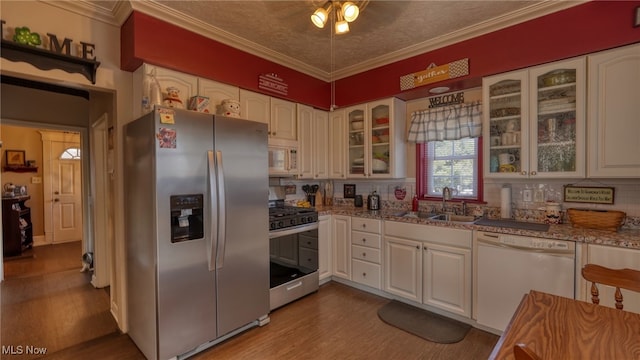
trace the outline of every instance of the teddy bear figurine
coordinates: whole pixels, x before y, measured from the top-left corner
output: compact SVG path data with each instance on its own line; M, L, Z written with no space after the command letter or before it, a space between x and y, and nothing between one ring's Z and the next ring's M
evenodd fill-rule
M240 118L240 105L239 101L232 99L226 99L222 101L221 109L222 107L221 115L225 116L230 117Z
M183 109L184 107L183 103L179 96L180 91L178 88L174 87L169 87L165 90L167 90L167 96L163 98L163 103L165 106L174 108Z

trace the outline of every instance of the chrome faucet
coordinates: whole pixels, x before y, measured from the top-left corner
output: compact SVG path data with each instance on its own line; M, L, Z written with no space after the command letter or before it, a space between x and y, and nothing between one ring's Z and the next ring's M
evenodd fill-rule
M442 200L443 198L442 206L442 212L444 213L446 212L446 208L445 205L446 201L451 200L452 197L451 190L449 187L444 187L442 193Z

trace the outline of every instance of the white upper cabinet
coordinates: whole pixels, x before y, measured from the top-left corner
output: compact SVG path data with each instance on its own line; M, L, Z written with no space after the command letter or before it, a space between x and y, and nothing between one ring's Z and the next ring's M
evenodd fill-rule
M347 155L347 178L400 178L405 176L405 157L406 153L405 128L405 115L406 109L404 101L394 98L382 100L354 106L345 109L348 130L347 131L348 150Z
M599 53L588 56L589 81L588 92L588 124L589 144L588 148L589 160L587 173L589 177L630 178L640 178L640 44L633 45Z
M328 173L328 177L332 179L346 179L346 167L345 162L347 157L346 152L346 148L347 142L344 134L347 133L347 124L344 110L335 110L329 113L329 121L328 130L329 134L328 141L329 166Z
M297 140L297 118L296 103L293 102L271 97L271 105L270 134L272 138L287 140Z
M269 96L242 89L240 89L239 94L241 106L241 116L247 119L264 123L269 124L269 132L270 130L270 120L271 116L270 103L270 98Z
M328 131L328 113L324 111L318 110L306 105L297 104L298 134L299 147L298 150L298 162L299 178L314 179L324 179L328 178L328 155L327 151Z
M581 178L585 176L585 115L586 81L585 58L578 58L493 76L483 79L484 126L483 131L485 148L484 173L486 177L503 178Z
M208 112L212 114L219 114L223 112L221 106L223 100L228 99L239 101L239 88L235 86L229 85L206 79L198 79L198 95L206 97L209 99ZM248 119L243 112L241 107L240 117L244 119Z

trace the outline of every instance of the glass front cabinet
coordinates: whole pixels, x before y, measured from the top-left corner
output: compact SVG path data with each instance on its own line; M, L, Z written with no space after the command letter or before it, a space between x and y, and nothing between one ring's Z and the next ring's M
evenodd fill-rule
M484 161L484 173L486 177L507 178L540 177L545 178L580 178L585 176L585 92L586 88L585 59L579 58L483 78L484 127L483 125Z
M405 176L405 143L404 139L405 119L404 103L400 99L392 98L349 107L345 110L348 124L348 151L347 178L396 178Z

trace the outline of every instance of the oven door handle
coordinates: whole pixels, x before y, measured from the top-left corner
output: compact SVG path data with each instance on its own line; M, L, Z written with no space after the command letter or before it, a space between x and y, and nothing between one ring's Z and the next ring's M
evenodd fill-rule
M269 236L270 239L285 236L299 233L311 230L318 229L319 227L318 222L313 223L294 227L286 228L282 230L270 231Z

